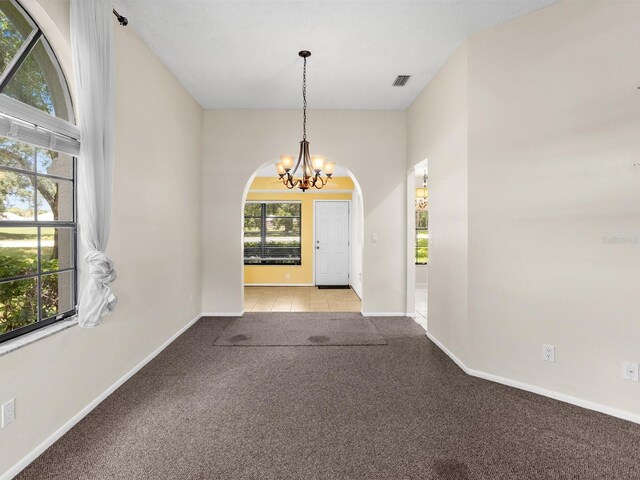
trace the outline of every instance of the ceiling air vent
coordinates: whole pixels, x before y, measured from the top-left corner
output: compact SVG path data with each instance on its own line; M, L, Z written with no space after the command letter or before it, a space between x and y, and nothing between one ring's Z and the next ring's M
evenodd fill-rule
M393 81L393 86L399 86L397 87L405 86L406 84L409 80L411 76L409 75L398 75L394 82Z

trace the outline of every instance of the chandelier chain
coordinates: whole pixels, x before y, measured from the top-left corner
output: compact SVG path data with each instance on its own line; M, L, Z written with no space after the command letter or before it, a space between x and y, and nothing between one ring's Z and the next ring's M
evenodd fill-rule
M307 120L306 113L307 106L306 93L306 71L307 59L305 56L304 60L303 73L303 85L302 89L303 95L303 140L306 140L306 118Z

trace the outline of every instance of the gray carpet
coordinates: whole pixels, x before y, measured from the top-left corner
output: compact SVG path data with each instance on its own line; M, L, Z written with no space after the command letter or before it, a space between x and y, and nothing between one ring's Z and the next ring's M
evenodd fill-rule
M428 340L419 326L407 318L376 318L371 321L388 342L387 346L222 348L211 346L233 319L202 319L37 459L20 475L20 479L453 479L640 479L640 426L543 397L465 375L453 362Z
M248 313L229 324L213 344L217 346L338 346L361 345L383 345L387 344L386 340L379 334L371 321L359 314L337 313L282 313L275 315L266 315L259 313Z

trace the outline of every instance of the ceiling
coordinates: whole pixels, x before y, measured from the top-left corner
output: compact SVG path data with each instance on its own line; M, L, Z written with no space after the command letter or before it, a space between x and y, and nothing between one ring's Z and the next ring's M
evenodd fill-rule
M296 53L304 48L312 52L308 65L308 108L335 109L405 109L432 78L447 59L469 34L554 3L555 0L492 0L352 1L304 0L300 1L136 0L114 0L115 7L130 20L129 28L133 28L204 108L301 108L302 61ZM392 83L399 73L413 76L405 87L391 87Z

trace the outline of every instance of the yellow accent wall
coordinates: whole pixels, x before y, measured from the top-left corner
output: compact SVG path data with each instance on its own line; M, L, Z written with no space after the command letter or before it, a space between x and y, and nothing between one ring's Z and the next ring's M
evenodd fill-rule
M246 201L301 201L301 265L244 265L244 281L246 285L257 284L314 284L313 269L314 253L313 248L314 200L351 200L354 184L350 177L335 177L320 191L315 190L297 193L291 193L277 178L256 177L251 185ZM282 193L274 192L281 189Z

